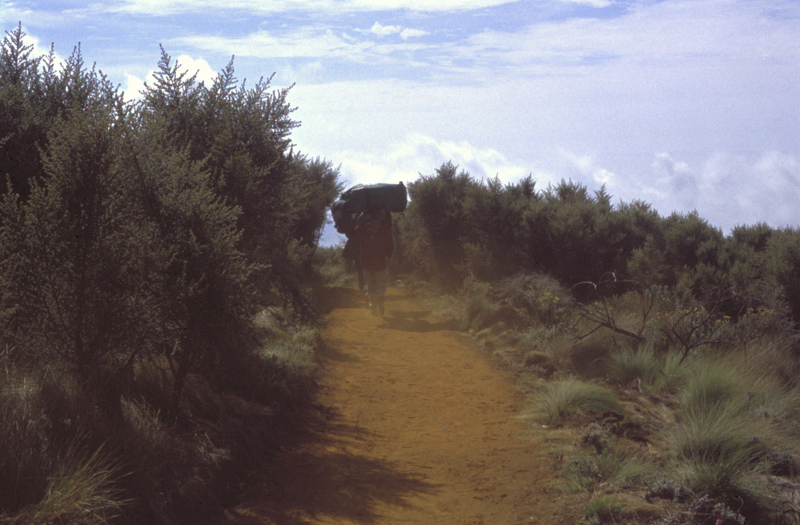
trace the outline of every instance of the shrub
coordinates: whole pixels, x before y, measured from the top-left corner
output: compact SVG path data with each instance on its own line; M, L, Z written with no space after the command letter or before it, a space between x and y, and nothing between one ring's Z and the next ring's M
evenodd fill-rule
M570 314L570 309L574 304L574 299L557 280L548 275L536 273L522 273L512 277L504 279L493 285L490 296L493 301L502 304L507 304L527 314L526 324L537 324L551 327L559 324L567 320Z
M355 284L357 275L352 261L342 258L342 246L338 247L318 247L315 252L312 261L315 273L317 274L324 285L333 286L351 286Z

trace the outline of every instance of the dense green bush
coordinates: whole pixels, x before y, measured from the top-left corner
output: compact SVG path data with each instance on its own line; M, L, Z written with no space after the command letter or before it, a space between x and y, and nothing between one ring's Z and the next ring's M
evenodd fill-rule
M59 69L53 56L34 58L20 27L7 33L0 49L0 174L4 178L0 200L0 361L8 373L32 381L31 393L17 395L14 385L0 389L0 409L4 414L0 468L4 473L0 521L87 522L117 519L144 522L190 519L193 499L216 492L227 495L219 480L234 466L245 471L276 444L278 429L308 404L313 388L306 357L316 340L312 330L298 327L294 338L280 339L276 333L262 333L252 320L265 307L286 311L292 322L313 320L316 312L305 282L328 209L341 188L338 171L326 160L311 159L293 149L290 132L298 126L287 99L289 89L271 90L269 78L248 89L236 80L232 61L208 87L185 73L163 50L154 84L146 86L139 101L128 101L98 70L85 68L79 47ZM305 356L304 366L289 366L285 355ZM54 404L64 409L60 415L47 408ZM42 392L48 381L58 386ZM282 352L265 352L268 345Z
M654 285L667 286L686 304L699 300L709 312L736 320L750 312L769 309L779 317L800 320L800 233L795 228L773 229L763 224L735 227L728 237L694 212L660 216L649 204L639 201L614 205L604 187L593 194L582 184L564 180L539 191L530 177L504 186L497 178L481 181L449 162L436 169L434 175L424 175L409 185L410 205L397 222L399 268L439 285L444 291L453 293L468 279L494 283L518 274L542 273L556 278L580 300L595 299L598 294L611 295L634 289L646 289Z

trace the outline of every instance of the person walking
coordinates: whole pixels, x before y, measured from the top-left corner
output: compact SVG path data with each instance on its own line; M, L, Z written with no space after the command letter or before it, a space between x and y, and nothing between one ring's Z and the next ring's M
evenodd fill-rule
M359 244L355 236L354 232L347 233L347 240L343 250L343 257L347 260L352 260L356 270L358 282L358 287L359 293L363 295L366 294L366 284L364 272L360 260L360 251Z
M364 272L369 300L369 305L374 315L383 316L385 311L385 294L388 275L388 258L392 255L394 246L393 242L391 216L388 211L379 209L367 209L359 220L355 227L355 238L358 242L360 253L360 261Z

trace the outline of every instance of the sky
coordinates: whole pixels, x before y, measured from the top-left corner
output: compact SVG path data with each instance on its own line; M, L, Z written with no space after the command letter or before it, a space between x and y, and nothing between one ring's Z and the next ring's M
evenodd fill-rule
M79 43L85 63L94 64L133 99L158 66L161 44L167 53L199 78L209 81L233 59L237 78L249 85L271 76L274 89L292 86L287 97L301 126L292 133L296 149L312 158L321 157L338 167L346 185L417 180L449 161L478 179L497 177L509 184L531 174L540 191L564 179L580 183L595 192L604 186L615 203L644 200L662 215L695 212L726 234L737 225L800 226L800 2L794 0L119 0L0 0L0 21L7 32L21 25L37 55L47 53L53 44L57 55L66 57ZM323 238L328 245L339 240L330 227Z

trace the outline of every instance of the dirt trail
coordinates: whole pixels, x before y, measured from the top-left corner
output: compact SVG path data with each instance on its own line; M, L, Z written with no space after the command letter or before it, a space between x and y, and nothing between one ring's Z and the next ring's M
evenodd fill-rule
M306 440L281 455L269 478L252 493L240 510L252 524L464 524L571 523L544 488L552 479L551 461L544 455L543 446L526 437L526 424L517 417L523 408L523 398L513 389L512 379L492 366L486 357L471 347L447 325L428 319L429 314L403 291L391 288L387 294L387 315L383 320L369 314L355 289L334 288L324 331L326 369L320 402L330 410L329 420Z

